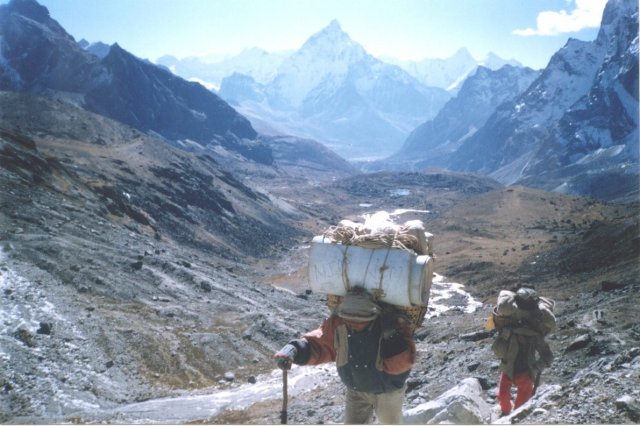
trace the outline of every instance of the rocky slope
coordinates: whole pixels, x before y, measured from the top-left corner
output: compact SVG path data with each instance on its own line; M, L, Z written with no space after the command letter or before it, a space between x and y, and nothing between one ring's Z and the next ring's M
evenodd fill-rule
M227 370L242 366L246 371L237 374L239 380L246 380L256 365L268 363L277 343L262 337L263 326L279 335L291 334L284 322L274 326L265 318L289 309L305 311L303 300L285 297L285 305L269 303L280 298L276 290L250 279L249 258L258 260L288 249L291 240L305 234L266 194L254 191L222 169L208 156L187 153L125 126L61 102L10 93L0 93L2 117L0 164L2 195L0 214L2 249L2 364L0 375L3 384L2 421L17 418L56 419L90 407L109 406L166 394L174 388L196 388L216 384Z
M438 190L435 175L416 200L410 195L397 198L388 197L380 206L390 212L396 207L423 209L425 198L433 202L431 213L413 213L425 221L428 230L436 235L436 272L463 286L484 305L473 313L463 311L463 299L458 301L459 306L426 320L418 331L418 362L410 377L405 414L429 403L432 411L423 409L420 424L438 414L452 423L563 424L603 424L636 423L640 417L638 402L640 395L635 385L640 377L640 335L636 303L640 290L638 283L640 246L638 204L607 204L586 198L573 197L520 187L484 189L465 196L457 191L455 181L467 188L468 183L454 175L447 177L446 191ZM509 288L518 284L527 284L555 300L559 328L547 338L556 358L551 368L544 372L540 388L530 403L506 417L500 418L496 398L499 365L491 352L492 335L483 329L500 288ZM317 389L293 397L289 404L290 421L303 424L338 423L342 421L343 394L337 376L325 377ZM315 211L332 204L336 217L358 218L348 215L374 199L373 193L385 193L382 181L373 177L367 192L355 189L352 182L345 199L336 188L316 198ZM257 404L246 409L230 410L207 421L261 424L278 423L278 409L271 404ZM434 402L469 379L477 380L479 402L471 402L463 396L469 389L463 386L460 394L442 407ZM305 273L304 269L274 276L276 284L301 291L306 287L298 284ZM485 406L485 417L464 416L474 411L471 406ZM395 188L408 188L406 183Z

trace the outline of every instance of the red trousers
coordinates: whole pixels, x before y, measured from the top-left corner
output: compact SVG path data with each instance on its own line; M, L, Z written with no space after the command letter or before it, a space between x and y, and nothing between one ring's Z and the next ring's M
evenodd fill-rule
M532 397L534 383L528 371L516 374L512 381L504 372L501 372L500 377L497 397L503 414L505 415L510 413L512 409L511 394L511 387L515 384L517 392L516 391L515 406L512 408L518 408Z

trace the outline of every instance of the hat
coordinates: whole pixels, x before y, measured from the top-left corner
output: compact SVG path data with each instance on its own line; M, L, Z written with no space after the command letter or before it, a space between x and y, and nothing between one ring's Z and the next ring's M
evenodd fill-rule
M515 300L518 307L527 310L532 310L536 308L538 304L539 298L536 291L534 289L522 287L523 288L518 289L516 293Z
M348 320L357 321L373 321L382 311L378 304L376 304L368 293L349 293L344 296L342 302L337 307L335 313L340 317Z

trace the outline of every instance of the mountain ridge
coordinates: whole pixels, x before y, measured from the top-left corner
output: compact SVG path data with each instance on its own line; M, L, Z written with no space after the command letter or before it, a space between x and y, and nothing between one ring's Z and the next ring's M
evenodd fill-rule
M316 139L347 159L364 155L380 155L384 152L390 153L406 134L425 117L434 115L450 96L442 89L425 87L398 66L386 64L370 55L344 32L337 21L332 21L328 26L309 37L302 47L288 57L281 63L273 80L265 84L256 83L251 77L236 74L223 80L219 93L252 120L254 116L262 121L273 123L285 132L304 137Z
M484 125L495 109L502 104L519 95L540 73L527 68L518 68L506 65L495 71L481 66L465 80L457 95L446 103L435 118L422 124L412 131L400 150L393 155L379 162L363 163L362 167L366 170L382 169L403 170L423 170L430 167L441 167L447 164L462 144Z
M610 0L604 9L601 28L595 41L568 40L564 47L553 55L548 65L528 87L499 105L486 106L491 112L483 125L477 126L456 145L450 144L444 155L438 149L446 147L446 136L430 135L423 129L432 126L428 122L417 128L405 143L411 143L415 152L434 150L421 155L426 159L431 154L435 161L423 161L424 166L435 167L486 174L507 185L522 184L552 191L593 196L607 200L635 200L640 193L638 151L638 98L637 91L638 71L637 4L624 0ZM443 108L441 122L458 120L455 114ZM435 139L428 141L414 139L421 132ZM401 157L402 151L394 156Z
M33 0L11 0L8 4L0 6L0 41L5 60L0 63L0 90L22 91L40 95L57 96L61 99L72 97L81 105L96 112L118 119L145 132L153 132L175 142L182 139L191 139L202 145L224 142L229 147L250 156L253 160L269 163L272 159L270 151L256 140L257 134L248 121L215 94L194 83L188 83L161 68L142 60L127 52L116 43L102 59L84 50L49 14L47 9ZM43 22L36 22L20 14L22 10L32 14ZM248 151L246 145L253 145Z
M441 87L455 94L460 88L464 80L475 72L476 68L480 66L494 70L498 69L505 65L510 65L516 67L524 67L521 63L515 60L506 60L499 57L495 54L491 52L482 60L476 60L466 48L460 48L454 54L447 58L427 58L417 61L405 61L390 59L388 61L399 66L408 72L419 81L428 86Z

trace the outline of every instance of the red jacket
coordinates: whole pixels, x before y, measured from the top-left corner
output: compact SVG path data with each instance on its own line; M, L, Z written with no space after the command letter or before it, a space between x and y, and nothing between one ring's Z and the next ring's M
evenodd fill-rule
M361 331L368 327L372 322L357 322L349 321L337 316L333 315L323 321L322 325L317 329L302 335L309 344L309 358L305 365L315 365L336 360L338 348L335 347L335 338L336 330L342 325L346 325L348 330ZM388 374L397 375L409 371L415 362L416 356L415 342L411 330L405 326L398 326L396 335L381 339L380 355L382 359L382 371Z

